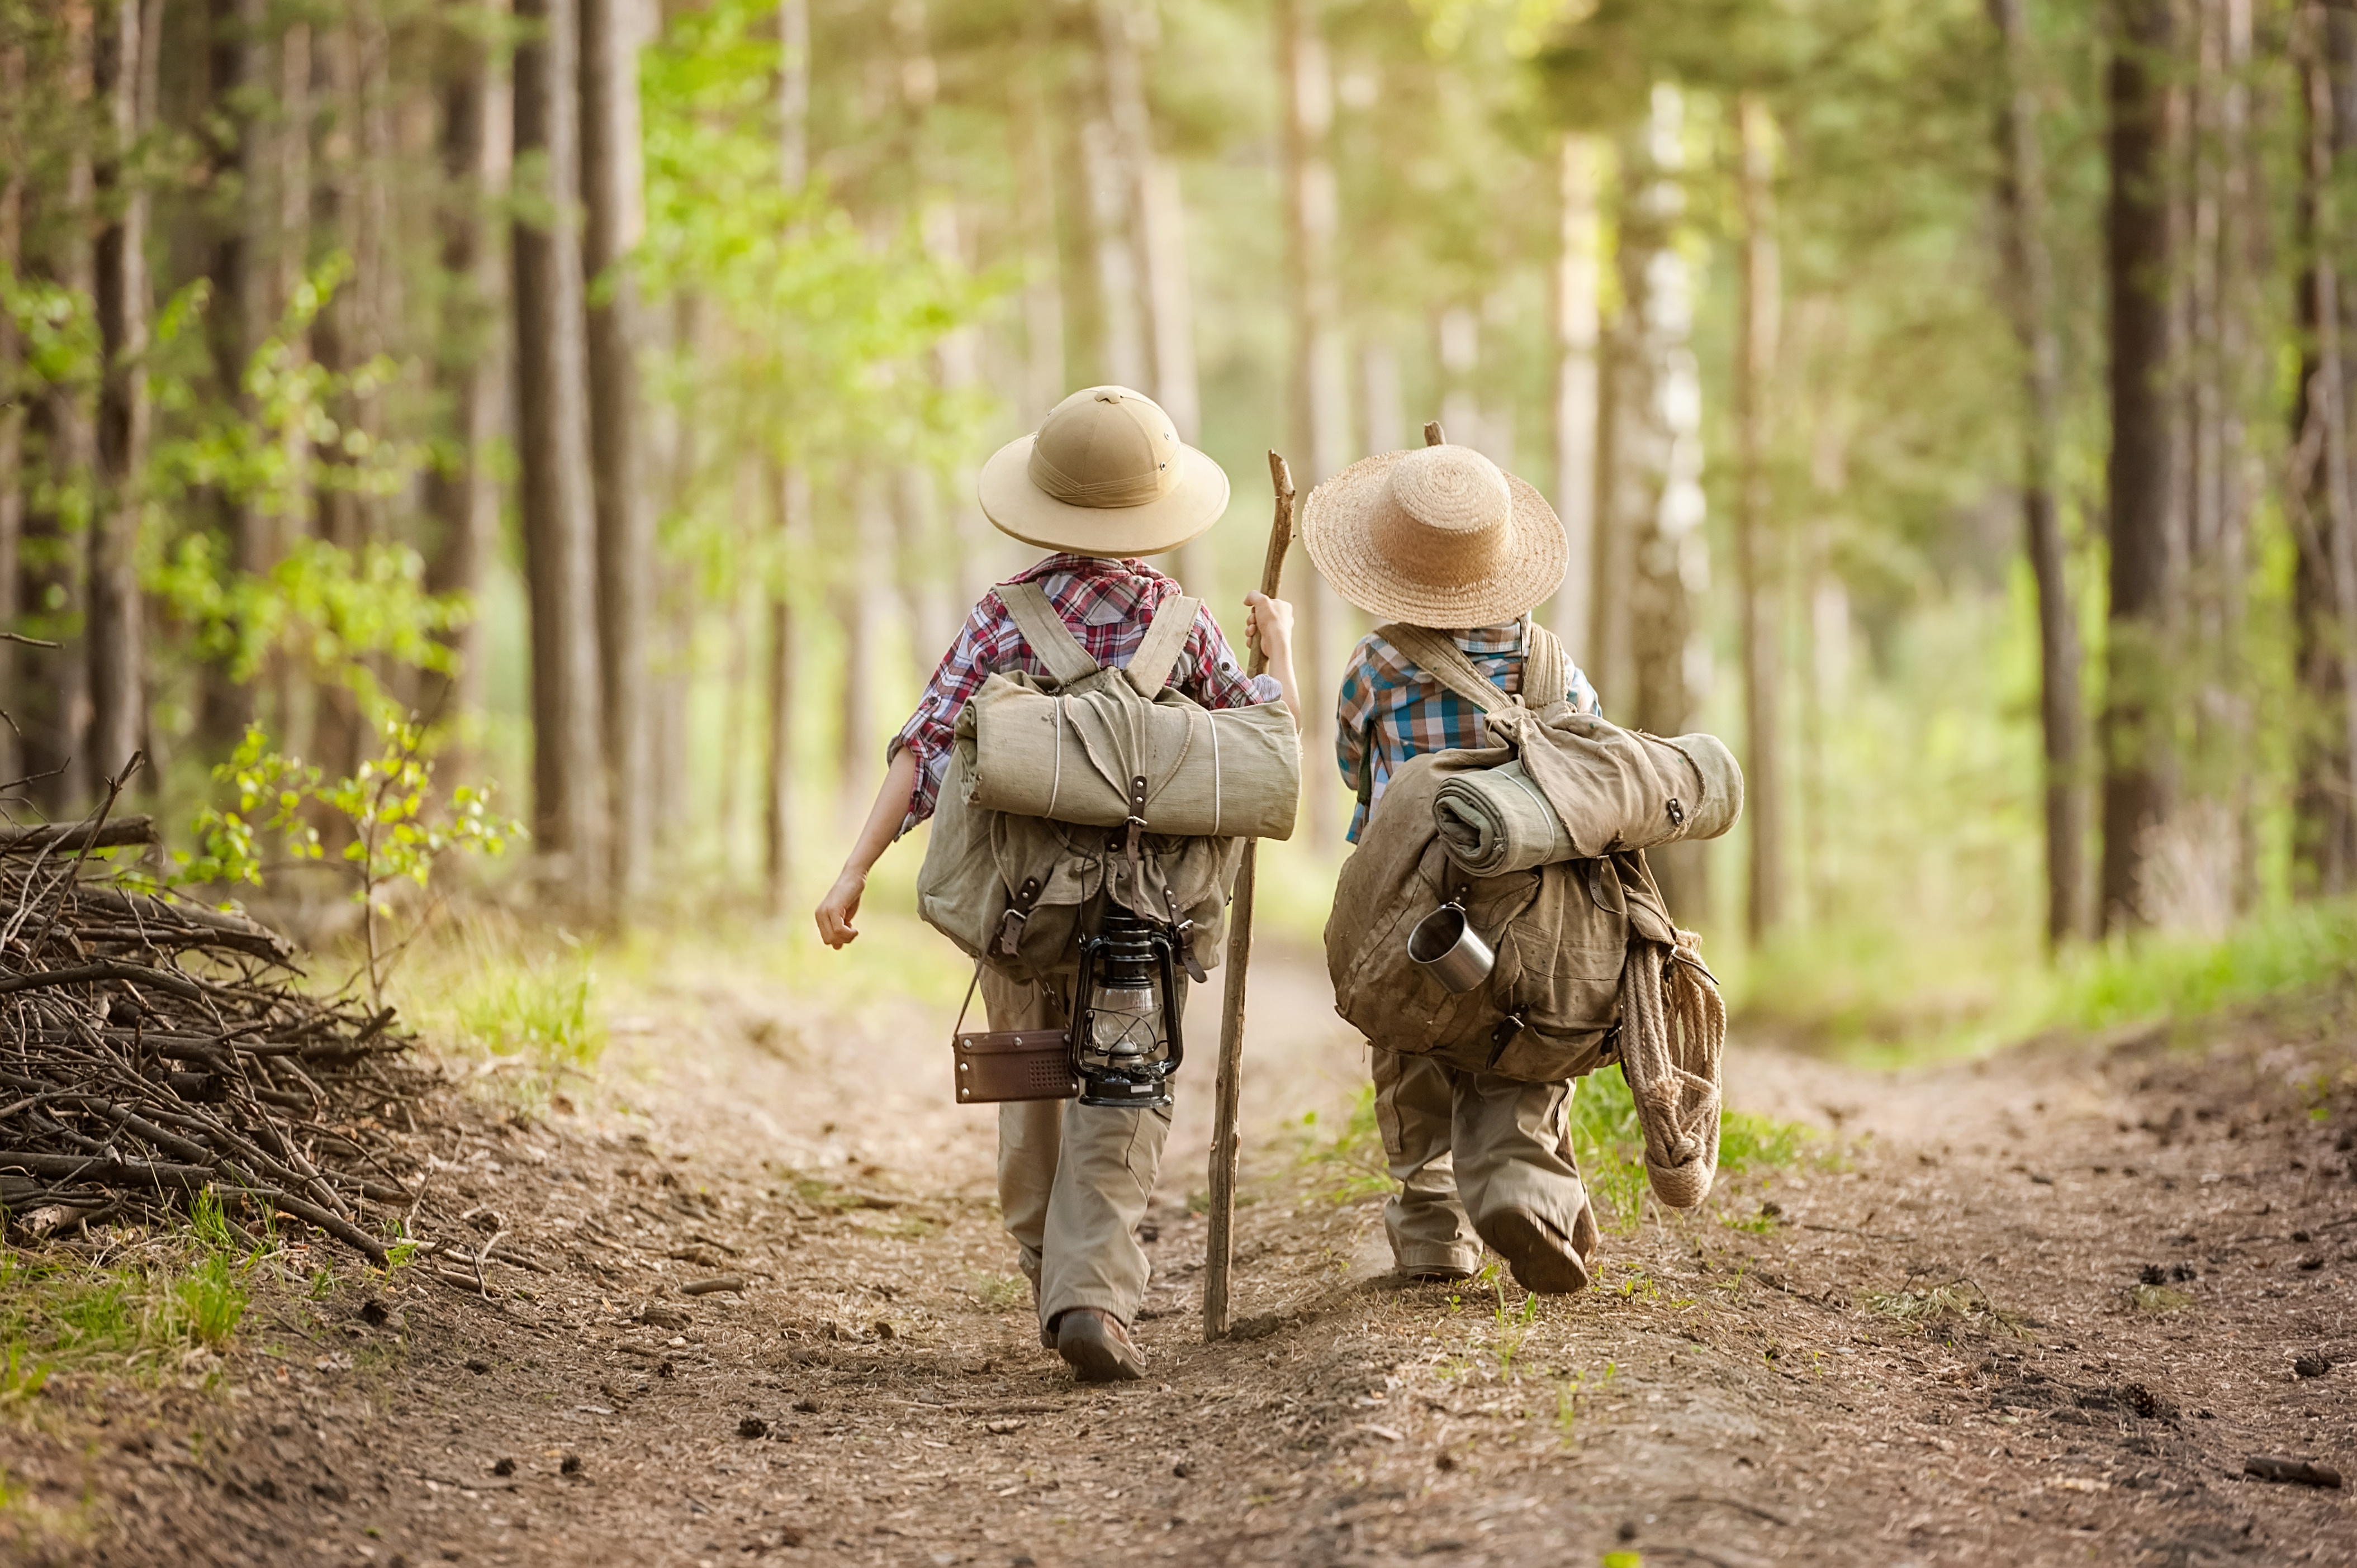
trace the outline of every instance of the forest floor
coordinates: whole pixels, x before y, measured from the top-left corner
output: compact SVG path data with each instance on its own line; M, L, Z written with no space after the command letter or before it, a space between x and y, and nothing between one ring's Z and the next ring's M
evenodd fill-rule
M1445 1562L1454 1563L2357 1563L2357 1492L2245 1478L2259 1454L2357 1470L2357 1015L2347 994L2133 1038L2040 1041L1975 1062L1888 1074L1754 1048L1729 1054L1734 1103L1822 1130L1790 1164L1727 1176L1706 1209L1608 1232L1598 1286L1577 1298L1534 1299L1491 1277L1453 1288L1409 1286L1389 1273L1368 1138L1346 1125L1364 1067L1306 957L1275 952L1255 966L1238 1338L1207 1347L1198 1314L1209 1083L1190 1071L1147 1237L1157 1271L1140 1328L1148 1381L1084 1389L1039 1344L992 1199L993 1116L950 1103L939 1009L892 1000L823 1008L718 963L642 986L594 1086L535 1118L457 1088L419 1115L441 1202L505 1232L482 1291L436 1262L256 1296L247 1323L216 1360L160 1379L63 1377L0 1418L0 1560L120 1564L1019 1563ZM748 1288L687 1299L680 1283L726 1273Z

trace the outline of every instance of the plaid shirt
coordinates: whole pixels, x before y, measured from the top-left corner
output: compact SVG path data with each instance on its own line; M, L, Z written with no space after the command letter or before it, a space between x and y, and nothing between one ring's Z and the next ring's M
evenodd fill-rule
M1372 808L1394 772L1411 757L1426 752L1486 746L1486 723L1479 709L1452 693L1380 635L1370 634L1357 646L1338 698L1337 757L1344 781L1361 794L1346 836L1356 843ZM1523 684L1523 651L1527 618L1502 625L1447 633L1489 679L1509 696L1520 693ZM1566 685L1570 702L1579 711L1601 714L1600 699L1566 651Z
M958 714L992 673L1019 670L1042 677L1049 674L994 589L978 603L931 680L913 714L889 744L888 761L905 748L914 752L920 764L902 834L932 815L948 767ZM1049 556L1006 582L1037 582L1085 651L1104 668L1125 668L1140 645L1163 600L1183 593L1178 582L1140 562L1059 553ZM1247 678L1207 607L1199 610L1171 678L1178 690L1208 709L1223 709L1280 700L1281 690L1270 676Z

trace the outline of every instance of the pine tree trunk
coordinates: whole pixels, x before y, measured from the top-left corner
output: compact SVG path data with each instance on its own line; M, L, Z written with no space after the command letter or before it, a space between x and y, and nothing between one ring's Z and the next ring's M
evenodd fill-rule
M240 197L233 209L215 215L208 267L212 294L207 321L215 395L244 419L253 418L254 406L242 383L247 364L270 326L262 287L266 275L256 243L266 244L269 232L264 134L250 96L262 90L268 59L266 0L211 0L208 116L225 132L210 160L217 177L236 182ZM225 755L256 716L253 682L237 680L224 664L210 664L202 671L198 726L199 742L214 757ZM267 519L255 497L221 494L212 498L228 546L231 570L248 575L266 569L259 537Z
M1014 168L1014 217L1024 245L1021 311L1024 333L1023 390L1017 413L1027 429L1036 429L1064 392L1066 377L1064 312L1054 117L1046 80L1049 55L1043 14L1035 9L1010 125L1010 162Z
M1345 466L1348 447L1346 375L1333 258L1339 197L1328 145L1333 113L1330 67L1318 16L1320 0L1281 0L1275 10L1284 114L1282 139L1290 315L1293 318L1288 453L1304 493ZM1305 554L1292 574L1300 624L1296 641L1298 680L1312 712L1322 709L1339 680L1333 644L1344 623L1340 601L1320 575L1308 566ZM1322 768L1304 791L1307 840L1319 852L1331 851L1340 836L1336 790Z
M500 432L506 389L504 262L488 220L491 204L502 195L507 173L492 127L500 89L481 42L470 30L451 27L443 40L438 138L442 176L439 256L447 294L445 315L436 339L435 379L449 406L450 458L426 471L424 502L435 528L427 565L427 588L437 595L460 594L477 601L498 542L500 485L491 452ZM484 700L483 639L479 611L443 637L457 667L453 674L426 680L417 706L429 721L447 725L462 746ZM462 771L461 758L445 752L446 772Z
M764 859L768 897L772 913L781 913L791 901L795 862L794 737L801 676L795 587L797 573L805 569L810 547L810 489L807 472L796 463L778 467L770 486L776 503L780 561L770 590L767 698L769 747L766 761ZM808 118L810 101L810 37L808 0L782 0L780 6L780 65L779 102L780 133L779 172L781 189L799 192L808 181Z
M2346 222L2335 196L2357 134L2357 20L2341 7L2309 5L2298 20L2307 130L2300 211L2310 263L2302 280L2301 317L2310 346L2304 371L2296 452L2309 471L2297 520L2300 544L2295 599L2298 670L2308 704L2297 799L2300 848L2313 890L2340 895L2357 884L2357 828L2352 822L2357 788L2357 479L2350 467L2343 282L2341 263Z
M310 161L312 231L350 258L350 272L313 320L313 351L319 367L332 375L347 375L367 361L374 340L368 299L376 264L363 212L369 199L360 129L364 112L359 8L346 6L335 22L319 24L312 35L311 92L323 108ZM340 438L313 443L310 456L317 537L357 559L367 540L366 499L350 483L351 463ZM328 677L311 681L311 734L303 739L303 751L335 778L356 773L366 741L356 695L343 681ZM363 418L358 396L347 391L328 409L340 430L361 429ZM343 821L329 815L319 824L333 844L350 832Z
M2170 294L2176 270L2169 199L2169 89L2165 81L2175 35L2171 0L2118 0L2119 27L2107 75L2109 180L2104 255L2110 292L2109 590L2106 693L2102 726L2104 770L2101 924L2106 933L2150 922L2149 856L2167 819L2170 766L2166 686L2169 659L2169 569L2178 463L2166 385L2173 351Z
M1775 125L1763 102L1746 93L1736 108L1740 162L1739 203L1742 252L1738 273L1739 321L1735 384L1735 411L1740 467L1735 533L1741 606L1747 746L1745 814L1749 843L1747 932L1755 948L1777 932L1786 918L1787 882L1783 740L1783 549L1770 472L1769 401L1778 349L1781 279L1773 198Z
M766 884L771 912L782 912L790 901L794 870L793 736L800 675L798 638L792 582L809 550L811 497L806 473L791 465L776 471L772 485L781 559L778 582L770 597L766 705L768 709L764 840Z
M1633 727L1673 736L1690 729L1700 695L1688 676L1707 670L1707 644L1698 637L1693 588L1707 580L1697 374L1691 348L1690 285L1674 232L1684 209L1680 151L1685 108L1678 90L1663 83L1652 91L1649 116L1627 139L1618 210L1618 270L1624 302L1609 365L1606 503L1600 512L1597 610L1598 643L1610 683L1598 686L1609 711ZM1652 856L1653 866L1678 918L1693 921L1707 915L1707 861L1702 844L1678 844Z
M2007 293L2023 359L2022 503L2025 545L2037 586L2040 660L2048 944L2053 949L2085 930L2084 853L2087 800L2083 779L2080 638L2067 579L2065 545L2055 492L2058 440L2061 415L2061 363L2051 265L2045 237L2045 183L2023 0L1990 0L1989 10L2004 48L2011 79L1997 128Z
M653 515L644 474L639 361L642 335L638 293L626 261L643 235L645 218L640 134L636 5L626 0L578 0L581 9L582 178L587 211L583 265L597 291L588 315L589 403L596 485L597 586L607 780L610 808L613 886L627 904L648 875L652 807L646 718L647 590L654 543Z
M151 417L145 360L148 345L150 306L145 249L149 201L144 182L130 169L129 159L151 116L147 39L156 0L107 0L100 14L93 81L112 132L95 182L105 220L96 242L96 314L104 360L96 443L98 483L88 542L89 597L86 639L92 714L85 754L92 779L117 776L145 740L144 612L137 575L137 546Z
M1552 415L1556 510L1565 528L1569 555L1564 581L1544 617L1577 660L1588 658L1598 472L1601 254L1599 197L1601 150L1597 137L1580 133L1565 133L1557 149L1560 209L1553 296L1555 364ZM1369 450L1386 450L1370 425Z
M576 10L575 0L520 0L518 16L540 27L514 54L514 144L518 162L518 213L512 231L513 303L525 569L531 616L534 812L542 849L563 857L569 894L580 906L600 914L607 908L611 854L608 834L597 619L596 512L588 451L587 351L582 252L572 218L580 187Z
M25 518L25 473L23 461L26 411L22 398L12 394L0 403L0 628L16 632L22 606L20 575ZM13 276L24 276L25 186L22 158L12 156L0 177L0 265ZM27 772L16 726L33 715L11 712L0 725L0 782L14 787ZM26 89L26 51L21 42L0 47L0 101L21 103ZM24 361L23 349L10 316L0 312L0 387L16 389ZM22 707L15 645L0 639L0 712Z
M30 760L33 771L43 776L36 786L38 800L52 816L81 815L88 807L92 780L85 750L91 728L86 574L73 553L75 541L65 498L93 484L96 459L94 411L84 390L70 383L52 383L46 392L40 415L50 492L59 502L27 522L55 552L54 575L42 587L53 605L50 625L63 636L64 646L39 660L50 706ZM95 250L92 244L95 170L89 137L68 138L63 168L44 227L53 235L45 269L50 280L74 296L91 298L97 287ZM64 80L59 96L75 113L89 113L94 89L92 11L79 4L62 11Z

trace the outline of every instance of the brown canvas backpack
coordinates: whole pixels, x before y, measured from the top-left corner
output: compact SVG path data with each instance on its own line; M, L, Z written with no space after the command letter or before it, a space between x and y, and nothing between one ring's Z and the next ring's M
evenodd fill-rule
M1704 800L1710 785L1685 749L1576 711L1566 698L1560 643L1534 624L1526 641L1523 694L1512 698L1490 682L1445 634L1393 625L1379 634L1485 714L1490 745L1416 756L1392 777L1341 875L1324 939L1338 1011L1379 1049L1436 1058L1454 1067L1528 1081L1568 1080L1621 1060L1646 1133L1648 1174L1663 1202L1687 1208L1707 1193L1716 1165L1724 1015L1692 933L1677 929L1644 859L1645 847L1726 828L1740 801ZM1451 859L1435 822L1435 795L1452 777L1519 759L1587 855L1491 877L1470 876ZM1454 994L1408 957L1408 935L1421 920L1453 901L1497 956L1487 982Z

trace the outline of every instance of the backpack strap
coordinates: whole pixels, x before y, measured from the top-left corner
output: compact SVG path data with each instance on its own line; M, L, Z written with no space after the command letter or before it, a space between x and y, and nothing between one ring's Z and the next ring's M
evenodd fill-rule
M1086 652L1051 605L1044 590L1034 581L1001 585L995 591L1034 651L1047 666L1051 678L1067 685L1099 671L1103 667Z
M1168 682L1175 665L1181 655L1201 606L1201 600L1181 596L1166 599L1159 607L1143 640L1125 669L1135 690L1150 701L1157 697Z
M1485 676L1448 635L1437 631L1396 623L1381 626L1376 632L1455 694L1479 707L1485 715L1514 707L1516 702Z
M1548 629L1533 620L1526 620L1522 697L1527 706L1539 711L1568 699L1569 693L1566 676L1567 659L1560 640Z

